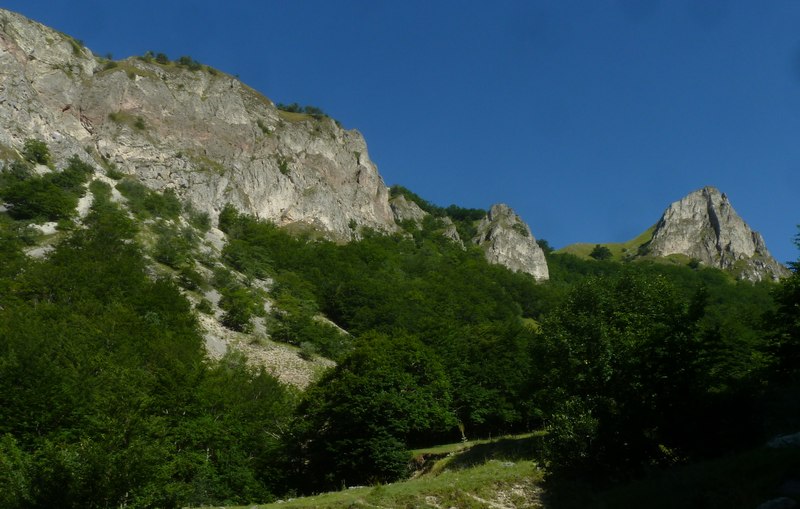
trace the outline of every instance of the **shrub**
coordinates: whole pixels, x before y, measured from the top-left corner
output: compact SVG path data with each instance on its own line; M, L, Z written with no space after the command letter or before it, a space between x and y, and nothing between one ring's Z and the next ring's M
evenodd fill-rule
M54 184L63 189L78 194L83 194L83 186L93 172L94 171L92 167L78 158L77 156L74 156L68 161L68 165L60 172L49 175L49 177Z
M277 158L278 168L282 175L288 175L290 171L289 168L288 164L288 160L283 156L278 156Z
M128 199L128 204L133 213L140 217L146 217L153 216L170 219L176 219L181 211L181 204L176 194L171 190L167 190L163 193L159 193L148 189L142 184L132 179L127 178L122 180L115 186L120 192L124 196Z
M29 163L21 161L15 161L8 165L7 165L2 173L0 173L0 186L6 185L15 182L21 181L31 177L31 171Z
M208 315L213 314L213 308L211 302L204 298L199 301L195 307L196 310L200 312Z
M590 257L600 261L605 260L611 259L613 255L609 248L603 245L597 244L589 254Z
M60 188L49 180L41 177L35 177L14 184L3 190L0 195L10 206L8 212L14 219L40 219L52 221L67 217L72 213L77 205L78 198L71 193Z
M303 359L309 361L313 360L317 354L317 350L316 346L312 343L308 342L302 342L300 345L299 356Z
M125 174L118 170L115 164L109 161L106 168L106 176L114 180L119 180L123 178Z
M191 71L197 71L202 69L203 65L189 56L182 56L176 61L179 66L188 68Z
M223 289L223 294L220 302L220 306L225 312L222 317L222 324L229 329L247 333L252 331L253 327L251 321L252 317L260 314L261 306L260 300L244 287L239 287L231 289Z
M186 265L181 267L178 274L178 284L185 289L195 291L204 289L208 286L204 277L191 266Z
M29 139L24 142L23 155L24 159L32 163L46 165L50 164L50 155L49 150L45 142L34 139Z
M179 230L177 227L160 222L155 228L158 235L154 252L154 258L158 261L176 269L190 266L191 260L191 253L196 244L196 239L191 229L187 228Z
M519 222L515 222L512 226L512 229L517 233L524 237L528 237L529 236L529 232L528 231L523 224Z
M204 233L210 230L211 226L211 219L208 213L196 210L189 202L184 205L184 210L189 224L198 230Z
M295 102L290 104L277 103L276 107L280 110L292 113L304 113L318 120L328 116L321 108L314 106L307 105L305 106L301 106Z
M11 205L8 212L14 219L42 219L52 221L69 218L73 213L79 197L83 194L83 185L92 172L92 168L77 157L73 157L66 168L60 172L49 174L45 176L30 176L19 167L9 177L10 183L0 191L0 196Z

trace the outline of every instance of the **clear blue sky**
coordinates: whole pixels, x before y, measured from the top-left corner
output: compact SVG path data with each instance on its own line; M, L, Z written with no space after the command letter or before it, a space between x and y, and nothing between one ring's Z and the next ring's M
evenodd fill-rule
M204 1L10 0L2 5L80 39L97 54L121 58L154 50L175 58L184 54L235 75L276 102L317 105L348 127L362 131L386 184L402 184L435 203L487 208L494 202L508 202L530 225L535 235L558 247L580 241L598 243L628 240L656 222L668 204L707 184L726 192L740 215L766 238L768 247L780 262L799 258L792 241L800 221L800 2L796 0L679 0L417 1L251 0Z

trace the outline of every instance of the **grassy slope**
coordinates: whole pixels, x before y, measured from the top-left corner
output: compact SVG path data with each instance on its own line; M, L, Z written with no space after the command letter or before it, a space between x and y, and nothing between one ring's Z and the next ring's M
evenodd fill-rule
M752 509L767 500L787 495L800 501L800 495L781 491L787 481L800 481L800 448L771 449L762 447L699 463L653 472L648 478L603 489L573 482L544 481L544 470L531 458L540 456L541 434L529 434L493 440L451 444L413 451L416 459L426 462L425 473L413 479L386 485L355 488L257 506L242 506L241 509L289 509L370 507L377 508L490 508L601 509L644 507L652 509L689 508L718 509Z
M632 255L636 255L639 246L649 241L652 237L656 225L652 226L636 237L626 242L618 243L609 243L601 244L609 248L613 256L612 260L621 261L627 256ZM590 259L589 255L596 245L593 243L575 243L555 251L557 253L566 253L574 255L584 259Z
M416 507L421 508L542 508L540 500L543 471L531 458L541 440L541 434L528 434L513 437L453 444L413 451L418 462L428 461L427 472L413 479L386 485L350 488L346 490L289 500L257 507L261 509L278 508L282 509L371 507L396 508Z

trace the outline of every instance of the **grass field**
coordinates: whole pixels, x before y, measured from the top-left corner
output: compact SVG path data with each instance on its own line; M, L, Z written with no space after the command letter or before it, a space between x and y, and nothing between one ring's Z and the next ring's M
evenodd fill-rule
M656 226L652 226L636 237L626 242L616 243L605 243L601 244L609 249L612 254L612 260L621 261L627 257L636 255L640 246L648 242L652 236ZM575 243L555 251L557 253L566 253L574 255L584 259L590 259L589 255L597 244L595 243Z
M537 433L445 445L412 451L416 458L431 456L437 458L433 468L413 479L396 483L366 487L359 487L307 497L285 500L271 504L255 506L242 506L241 509L257 507L261 509L334 509L355 507L374 508L429 508L434 509L455 507L468 509L489 508L541 508L543 471L532 458L536 453L542 435Z

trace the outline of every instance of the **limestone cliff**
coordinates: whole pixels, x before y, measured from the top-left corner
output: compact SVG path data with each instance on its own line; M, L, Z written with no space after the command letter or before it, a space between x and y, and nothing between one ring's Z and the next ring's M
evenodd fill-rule
M713 187L706 187L691 193L668 207L657 224L648 248L649 254L655 256L684 255L710 266L732 271L740 278L753 281L768 279L777 279L788 274L788 270L775 260L768 251L761 235L750 228L734 210L726 195Z
M472 239L473 243L483 247L487 260L491 263L500 264L512 270L528 273L538 280L543 281L549 279L549 273L544 253L537 243L528 226L511 208L504 204L497 204L492 206L487 216L478 224L478 234Z
M390 205L394 218L397 223L401 223L407 221L413 221L417 226L421 225L423 218L429 214L423 210L414 202L406 199L404 195L400 194L391 198Z
M134 58L114 63L97 57L75 40L14 13L0 9L0 158L18 151L28 137L46 141L56 161L66 161L71 154L135 177L152 189L173 188L184 199L215 217L226 203L231 203L242 211L286 225L323 231L329 237L346 240L356 237L360 225L387 232L396 228L388 201L388 190L368 156L364 139L357 131L341 129L332 119L279 111L272 102L229 75L199 65L193 70L184 66Z

